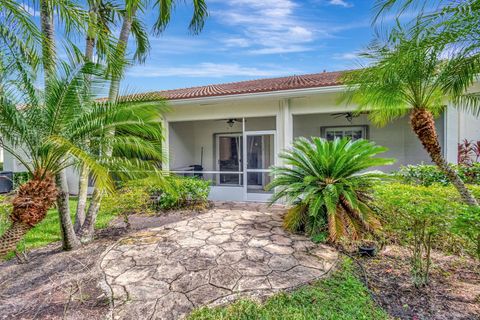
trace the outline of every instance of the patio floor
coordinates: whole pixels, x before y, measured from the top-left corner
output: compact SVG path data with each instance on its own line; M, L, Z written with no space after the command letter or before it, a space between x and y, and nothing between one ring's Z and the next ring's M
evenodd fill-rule
M281 228L284 208L279 207L269 208L259 204L242 205L233 203L217 204L216 208L204 214L162 227L152 229L121 240L106 251L101 260L101 268L105 277L105 288L111 298L113 319L179 319L195 308L204 305L217 305L245 296L255 298L268 296L280 290L288 290L313 281L326 275L336 263L338 258L337 252L327 246L314 244L303 236L289 234Z

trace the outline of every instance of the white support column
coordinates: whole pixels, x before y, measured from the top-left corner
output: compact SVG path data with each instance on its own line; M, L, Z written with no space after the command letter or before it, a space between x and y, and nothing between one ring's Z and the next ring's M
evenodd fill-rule
M459 127L460 118L458 109L454 108L452 104L449 102L445 111L444 122L444 156L448 162L453 163L457 163L458 155L458 145L460 138L459 134L460 126Z
M164 161L162 164L162 170L165 171L169 171L170 169L170 164L169 135L169 124L168 120L164 117L163 123L164 135L164 139L165 137L162 147L162 152L164 156Z
M290 99L283 99L279 101L279 111L277 117L277 147L278 145L277 153L282 151L292 145L293 139L293 120L292 115L290 109ZM277 163L279 163L279 159L277 157Z

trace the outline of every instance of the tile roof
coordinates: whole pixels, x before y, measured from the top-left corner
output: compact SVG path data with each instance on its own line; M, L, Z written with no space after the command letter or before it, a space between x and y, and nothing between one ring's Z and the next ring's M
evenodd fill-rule
M333 86L341 84L340 77L345 71L339 71L335 72L325 72L313 74L301 75L296 75L285 77L261 79L238 82L219 84L188 88L159 91L155 93L169 100L176 100L230 95L282 91L286 90L312 88Z

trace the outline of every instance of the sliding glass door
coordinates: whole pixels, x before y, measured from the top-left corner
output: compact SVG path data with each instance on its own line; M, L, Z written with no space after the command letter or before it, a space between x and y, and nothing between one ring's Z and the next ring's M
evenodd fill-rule
M217 162L217 171L229 173L221 173L217 175L217 185L223 185L238 186L243 184L242 177L243 170L242 165L243 143L243 139L242 134L238 133L239 134L218 134L216 138ZM234 173L238 171L238 175Z
M265 189L271 180L269 168L274 165L275 157L275 131L251 131L245 133L244 155L246 153L246 162L244 165L244 170L246 174L245 188L246 196L246 200L251 201L268 201L271 196L272 192Z

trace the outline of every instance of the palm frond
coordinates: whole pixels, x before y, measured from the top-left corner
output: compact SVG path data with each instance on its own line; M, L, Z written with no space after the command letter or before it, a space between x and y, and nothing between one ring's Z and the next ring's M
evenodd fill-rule
M320 232L324 225L328 224L331 242L345 236L356 237L362 232L370 231L378 226L369 209L367 195L374 183L378 181L380 176L378 172L364 172L372 167L385 166L394 163L393 159L376 157L388 149L365 140L352 141L346 138L332 141L328 141L314 136L309 140L303 137L295 140L292 147L280 155L284 162L283 166L274 166L271 173L273 180L266 188L276 190L271 198L272 202L282 199L296 208L292 210L290 220L294 221L295 215L308 214L308 221L305 226L306 231L312 234Z

